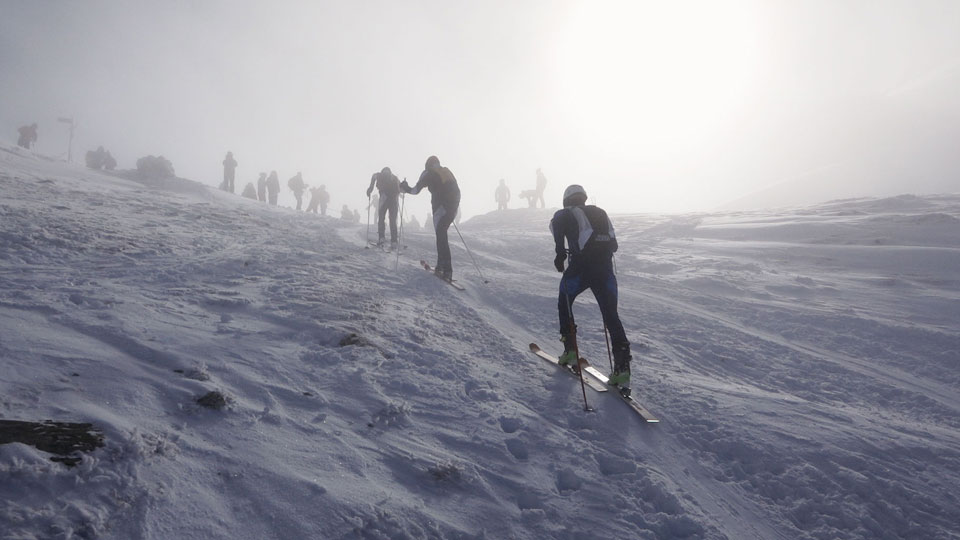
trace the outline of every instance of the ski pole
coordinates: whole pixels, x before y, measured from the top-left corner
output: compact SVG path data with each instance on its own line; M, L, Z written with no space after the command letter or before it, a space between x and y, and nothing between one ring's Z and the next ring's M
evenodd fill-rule
M613 368L614 366L612 358L612 354L609 337L608 330L604 320L603 327L608 356L611 372L613 372Z
M457 226L454 220L453 224L465 248L472 260L484 284L489 283L489 281L484 277L476 260L466 244L464 239Z
M367 221L366 234L365 239L366 241L365 248L368 249L370 248L369 236L370 222L370 213L371 201L371 197L368 193Z
M580 358L578 346L574 337L574 350L577 360L577 371L580 380L584 403L584 411L589 412L593 412L593 410L588 404L585 389L585 383L583 377L583 371L580 364ZM563 281L561 278L561 286L563 289L567 302L569 326L570 335L575 336L576 328L573 317L572 308L572 303Z
M400 221L398 236L398 241L396 249L397 253L396 252L395 271L399 270L398 269L399 261L399 255L402 244L403 238L403 221L404 205L405 199L404 194L401 194L400 217L399 215Z

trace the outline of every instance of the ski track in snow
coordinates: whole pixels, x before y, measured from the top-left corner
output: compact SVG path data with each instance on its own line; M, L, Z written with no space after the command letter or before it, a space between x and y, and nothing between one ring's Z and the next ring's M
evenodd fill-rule
M179 179L145 183L94 172L2 145L0 158L0 357L0 419L90 421L103 428L108 443L70 470L22 443L0 446L0 538L956 538L960 533L960 392L960 195L849 200L776 212L613 216L621 246L617 259L621 315L634 346L634 393L663 423L646 426L617 398L588 390L589 414L577 381L528 352L529 341L556 351L556 283L548 211L514 210L475 217L460 226L489 284L482 283L458 237L451 237L456 277L467 289L460 293L421 269L418 260L435 261L433 233L407 233L401 255L365 248L364 227L263 205ZM587 292L575 302L583 350L601 371L608 365L598 308ZM229 398L225 411L203 409L194 400L212 389Z

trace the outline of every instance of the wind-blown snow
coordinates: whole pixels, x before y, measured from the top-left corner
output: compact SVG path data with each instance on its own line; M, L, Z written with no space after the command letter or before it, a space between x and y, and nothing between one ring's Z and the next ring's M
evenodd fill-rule
M635 394L663 423L646 426L612 395L586 394L596 413L584 412L580 384L526 351L531 340L556 350L556 286L548 211L518 210L478 216L460 227L489 284L484 284L454 233L454 271L468 291L460 293L420 269L418 259L434 260L433 233L411 233L399 258L363 247L365 227L269 207L181 180L153 186L58 163L3 145L0 152L0 418L91 422L103 428L107 444L70 469L25 444L0 445L0 538L566 538L956 538L960 533L960 196L850 200L784 211L670 216L613 216L621 246L617 259L621 313L634 346ZM608 366L598 310L587 294L576 303L583 351L603 370ZM195 399L213 389L226 395L230 405L223 411L201 408Z

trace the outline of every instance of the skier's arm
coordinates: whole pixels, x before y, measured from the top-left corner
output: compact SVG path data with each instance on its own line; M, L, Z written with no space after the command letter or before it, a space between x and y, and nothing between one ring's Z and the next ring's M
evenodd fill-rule
M370 184L367 190L366 191L368 198L370 197L375 184L377 178L377 174L375 173L374 173L371 178Z
M555 242L555 251L557 255L566 255L565 240L565 232L567 228L566 224L569 212L562 209L556 212L550 223L550 230Z
M426 186L430 175L431 171L425 169L421 174L416 185L412 189L407 183L405 179L401 184L401 189L404 193L408 193L416 195Z
M558 272L564 272L564 263L567 257L566 250L564 246L565 229L564 222L565 215L564 210L558 210L550 222L550 229L555 241L555 246L556 256L554 260L554 266Z
M616 252L618 248L618 243L616 239L615 234L614 227L611 220L607 217L608 222L609 226L609 234L611 241L611 252Z

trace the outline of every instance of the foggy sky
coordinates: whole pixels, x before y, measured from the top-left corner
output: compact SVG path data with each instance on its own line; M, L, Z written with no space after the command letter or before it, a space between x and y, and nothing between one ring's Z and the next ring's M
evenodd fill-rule
M516 194L533 186L538 166L548 176L547 205L559 206L561 192L568 183L582 183L594 200L612 212L709 210L763 190L798 185L814 200L843 196L960 191L960 31L960 2L897 1L585 2L531 1L509 2L207 2L24 2L0 0L0 138L14 141L18 125L40 123L39 152L66 154L66 130L55 118L70 115L79 121L73 159L102 144L128 169L144 154L162 154L172 161L179 175L217 186L226 150L238 159L237 191L263 171L278 170L282 183L301 170L308 185L327 184L336 215L342 203L360 207L371 174L386 165L413 183L429 155L436 154L460 179L466 216L493 210L495 184L504 177L515 195L510 207L526 206ZM429 207L427 195L406 201L421 220Z

